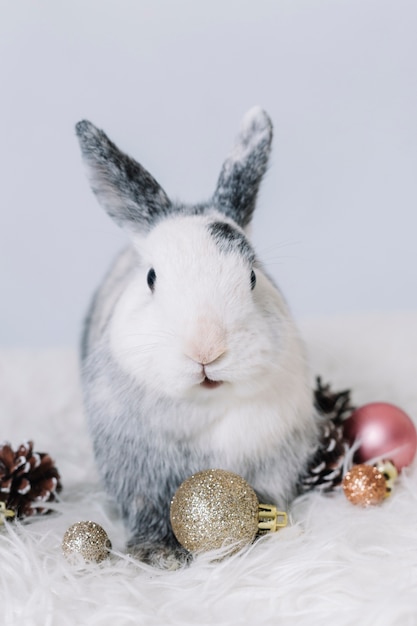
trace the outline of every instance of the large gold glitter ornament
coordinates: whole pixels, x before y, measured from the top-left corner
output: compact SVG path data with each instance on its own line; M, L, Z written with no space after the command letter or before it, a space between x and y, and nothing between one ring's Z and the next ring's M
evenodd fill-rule
M344 477L342 485L345 495L352 504L365 506L374 504L378 504L382 502L386 496L387 490L387 483L383 474L379 471L377 467L363 464L359 464L354 466Z
M275 530L286 525L287 519L285 513L278 512L274 506L260 505L253 489L241 476L225 470L213 469L198 472L183 482L172 499L170 514L171 523L174 534L181 545L191 552L207 551L237 543L237 549L253 541L259 529L260 519L260 506L262 506L262 530Z
M195 474L183 482L172 499L170 514L172 529L180 544L192 552L206 551L219 548L225 545L234 543L243 544L253 541L257 531L258 521L258 500L256 494L247 482L238 475L224 470L205 470Z
M98 563L108 557L111 547L111 543L105 530L97 523L90 521L82 521L74 524L67 530L63 538L62 547L63 552L66 558L71 561L75 561L80 556L87 562L94 562Z

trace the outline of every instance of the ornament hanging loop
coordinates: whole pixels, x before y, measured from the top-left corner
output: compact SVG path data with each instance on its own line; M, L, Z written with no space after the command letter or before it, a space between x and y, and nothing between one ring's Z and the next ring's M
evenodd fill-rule
M276 506L268 504L258 504L258 534L264 534L268 532L275 532L282 528L287 526L288 522L288 517L286 512L278 511Z

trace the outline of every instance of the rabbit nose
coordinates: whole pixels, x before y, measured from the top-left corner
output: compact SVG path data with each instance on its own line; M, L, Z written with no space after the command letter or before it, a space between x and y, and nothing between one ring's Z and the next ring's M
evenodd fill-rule
M212 363L219 359L225 352L225 348L222 346L217 346L219 347L214 347L205 352L200 351L198 355L198 363L204 366Z
M226 351L226 347L225 332L221 325L203 318L198 320L191 337L186 341L185 353L190 359L204 366L214 362L222 356Z

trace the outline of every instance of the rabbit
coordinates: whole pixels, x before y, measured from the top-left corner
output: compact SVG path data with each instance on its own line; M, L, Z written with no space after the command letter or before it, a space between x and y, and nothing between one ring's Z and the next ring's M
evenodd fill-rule
M172 201L152 176L141 165L125 154L88 120L77 123L76 130L93 192L110 217L127 232L130 242L114 262L94 296L84 327L81 354L81 374L85 409L98 469L108 493L117 501L129 536L128 547L148 563L180 562L190 557L174 537L169 520L170 502L181 482L200 470L218 468L233 471L247 480L261 500L286 508L297 495L299 479L317 448L318 427L304 345L282 294L264 269L250 241L249 233L259 187L267 167L273 134L271 119L259 106L246 113L235 146L223 165L213 196L207 201L192 206Z

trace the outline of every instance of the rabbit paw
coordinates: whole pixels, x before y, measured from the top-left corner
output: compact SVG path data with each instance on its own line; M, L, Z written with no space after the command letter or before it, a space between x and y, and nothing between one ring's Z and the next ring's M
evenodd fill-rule
M190 553L182 547L169 545L162 543L145 543L137 544L132 541L128 545L129 553L135 558L147 564L160 569L171 570L176 570L188 564L192 561L192 557Z

